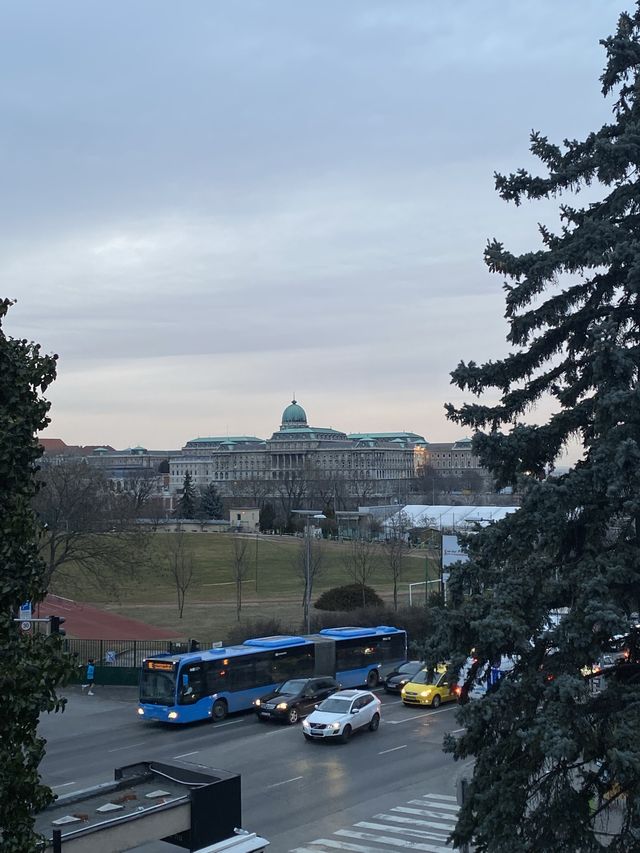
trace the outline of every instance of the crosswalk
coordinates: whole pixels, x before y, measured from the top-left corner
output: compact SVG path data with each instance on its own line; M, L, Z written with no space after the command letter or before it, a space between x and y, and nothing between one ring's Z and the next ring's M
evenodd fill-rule
M446 841L455 825L459 808L455 797L437 794L425 794L422 798L410 800L405 804L374 815L369 819L357 822L347 829L338 830L326 838L320 838L293 849L288 853L327 853L335 851L350 851L354 853L374 853L406 851L420 851L424 853L451 853L452 848Z

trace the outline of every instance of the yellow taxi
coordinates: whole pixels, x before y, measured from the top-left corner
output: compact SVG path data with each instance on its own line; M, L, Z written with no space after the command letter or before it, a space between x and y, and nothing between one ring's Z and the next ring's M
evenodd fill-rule
M442 702L453 701L457 699L455 685L448 683L445 665L441 665L433 669L424 669L417 673L401 690L401 696L403 704L408 705L429 706L436 709Z

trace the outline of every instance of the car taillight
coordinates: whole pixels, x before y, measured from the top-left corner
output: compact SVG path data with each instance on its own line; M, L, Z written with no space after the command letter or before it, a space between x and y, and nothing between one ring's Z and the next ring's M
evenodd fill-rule
M459 685L455 685L453 689L453 693L457 696L460 696L462 691L462 689Z

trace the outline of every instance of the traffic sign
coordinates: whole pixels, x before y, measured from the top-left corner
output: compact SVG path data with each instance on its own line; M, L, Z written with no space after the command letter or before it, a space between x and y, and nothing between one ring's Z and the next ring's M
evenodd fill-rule
M32 624L31 621L25 620L21 622L20 627L23 632L30 632L32 628Z

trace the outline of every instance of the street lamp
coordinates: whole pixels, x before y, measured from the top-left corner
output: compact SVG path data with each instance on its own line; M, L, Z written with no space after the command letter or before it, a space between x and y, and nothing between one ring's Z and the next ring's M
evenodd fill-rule
M311 592L311 519L325 519L326 517L323 513L317 510L293 510L291 514L296 514L305 518L305 560L304 564L305 572L305 586L304 605L306 629L306 633L310 635L310 614Z

